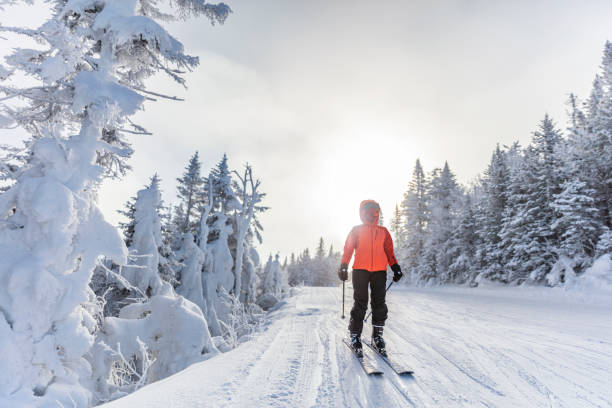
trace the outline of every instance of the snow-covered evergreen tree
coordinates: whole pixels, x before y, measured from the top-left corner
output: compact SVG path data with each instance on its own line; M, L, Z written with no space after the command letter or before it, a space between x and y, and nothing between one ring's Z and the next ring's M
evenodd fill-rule
M458 219L457 224L452 232L448 247L449 256L452 262L448 268L448 281L461 284L470 281L474 272L480 269L480 265L477 264L475 257L477 248L481 242L477 234L477 223L471 196L469 193L464 195L463 199L459 204L459 209L457 215Z
M554 195L560 193L561 167L558 158L558 151L562 139L560 133L556 130L550 118L547 114L540 124L539 128L533 135L532 145L525 150L524 161L526 165L523 169L524 177L522 181L524 185L525 201L519 205L518 220L512 221L523 226L522 230L517 234L514 246L515 250L516 263L520 265L518 279L527 278L534 282L541 283L556 260L554 249L557 243L557 236L552 227L557 218L553 206Z
M196 245L194 237L191 232L185 232L182 236L181 242L178 250L175 255L183 267L179 271L179 284L176 290L180 294L201 308L205 313L207 310L204 300L203 284L202 279L202 271L206 256L202 250Z
M505 218L505 226L512 228L512 239L509 245L510 258L505 258L512 272L508 277L505 273L499 280L506 282L515 281L520 283L528 279L536 282L541 283L552 266L555 262L553 234L552 230L553 212L551 205L548 201L545 169L536 150L531 145L525 149L523 165L516 181L521 187L518 193L514 190L508 201L509 207L513 209L514 216Z
M315 259L319 259L320 260L324 259L326 250L325 249L325 243L323 237L320 237L317 247L315 251Z
M548 204L552 203L554 195L559 193L562 180L562 166L560 160L560 149L562 149L563 137L548 114L547 113L539 125L539 129L533 133L532 144L538 156L542 170L542 177L545 188L544 193Z
M401 205L403 224L401 232L402 239L399 241L402 245L398 251L400 257L399 261L407 272L410 279L406 279L406 283L417 281L419 274L417 267L421 261L424 247L425 235L425 230L429 216L427 204L426 189L426 178L419 159L417 159L413 173L412 179L409 184L408 189L404 195L404 199Z
M420 259L419 278L425 282L431 281L444 282L450 281L449 268L452 263L451 241L452 233L455 227L457 210L461 197L461 191L451 170L446 162L442 170L438 169L434 170L428 184L427 195L427 202L429 217L426 229L426 240L422 258Z
M161 202L161 194L159 190L159 180L156 174L151 180L150 185L144 189L138 191L133 207L133 223L128 224L124 232L129 249L134 260L123 271L124 275L129 282L148 296L159 293L161 289L162 282L158 272L160 261L159 248L163 245L161 233L161 219L159 213Z
M393 216L391 223L390 229L394 242L394 247L398 253L398 249L404 247L402 240L402 216L398 205L396 204L394 211Z
M215 301L215 306L217 314L220 320L228 322L230 310L228 309L227 296L232 294L235 282L235 278L233 272L234 261L228 244L228 240L233 231L232 227L224 213L217 213L215 224L211 227L215 228L218 233L217 239L208 244L211 256L211 272L213 276L213 281L216 285L215 289L217 294Z
M478 260L483 268L477 280L481 277L493 280L501 280L504 274L503 263L503 254L499 246L503 217L506 210L509 178L509 171L505 153L498 145L492 156L490 163L481 180L483 190L482 199L478 206L478 233L481 237L483 242L477 253Z
M595 260L602 256L608 254L612 253L612 230L605 228L604 227L604 232L600 236L597 243L595 254Z
M280 298L283 289L282 268L279 260L279 256L277 253L274 258L270 254L263 271L263 277L261 287L261 294L258 303L265 309L266 309L273 305L269 303L274 303ZM262 302L266 303L265 308Z
M178 185L177 189L180 206L180 210L175 219L178 231L183 232L190 232L195 233L199 225L198 211L202 204L202 191L204 184L204 180L201 175L201 164L197 150L190 159L181 178L177 178ZM181 218L178 217L180 214Z
M223 213L227 215L239 207L239 203L232 185L232 171L229 169L228 158L225 153L220 161L211 171L209 175L205 180L206 194L211 186L215 200L215 204L214 211Z
M559 244L556 253L571 260L573 270L578 273L583 271L590 263L595 254L596 244L600 234L601 224L598 218L598 212L594 205L593 192L587 188L586 183L576 180L571 180L561 185L562 191L555 195L552 207L561 216L550 226L559 236Z

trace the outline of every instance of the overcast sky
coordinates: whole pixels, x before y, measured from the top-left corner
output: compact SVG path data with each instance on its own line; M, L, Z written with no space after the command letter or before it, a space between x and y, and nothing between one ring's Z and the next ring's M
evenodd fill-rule
M371 198L380 201L387 221L406 188L416 159L420 158L427 171L447 161L462 183L469 182L484 169L496 144L527 143L531 133L547 111L563 130L566 125L565 102L570 91L586 98L598 67L606 38L612 40L612 5L611 1L432 1L226 0L234 12L223 26L211 26L203 19L171 25L171 30L191 54L201 57L201 67L187 75L187 91L159 76L150 82L151 89L182 96L186 102L150 102L136 119L155 135L134 137L133 172L120 182L107 181L100 194L100 204L108 219L116 224L120 219L115 211L157 171L162 178L165 200L174 201L177 178L195 150L199 151L206 172L227 152L232 167L237 168L250 161L268 196L265 203L272 208L262 220L265 230L262 256L279 250L282 256L314 245L320 236L340 247L351 226L359 222L357 207L362 199Z

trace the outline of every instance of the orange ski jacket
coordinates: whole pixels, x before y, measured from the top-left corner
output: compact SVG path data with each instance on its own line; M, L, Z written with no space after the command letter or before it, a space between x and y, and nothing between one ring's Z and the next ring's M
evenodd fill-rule
M349 263L354 251L355 257L353 265L353 269L360 269L372 272L377 271L385 271L388 265L398 264L394 254L392 237L387 229L383 226L378 226L379 214L378 210L373 214L367 214L368 209L364 209L364 205L371 203L378 205L374 200L363 200L360 205L360 217L363 224L353 227L346 240L341 263Z

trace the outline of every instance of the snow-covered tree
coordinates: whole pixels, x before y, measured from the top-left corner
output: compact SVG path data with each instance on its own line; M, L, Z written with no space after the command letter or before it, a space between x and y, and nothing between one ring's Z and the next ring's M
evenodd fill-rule
M274 259L270 254L263 271L263 276L261 288L262 288L262 296L267 295L272 295L278 299L282 291L282 280L281 271L282 269L279 260L279 256L278 254L274 256Z
M211 256L211 270L213 281L216 285L216 294L223 297L232 293L235 282L235 278L233 271L234 261L228 244L228 240L233 231L232 227L224 213L218 213L213 227L218 231L218 235L217 239L208 244ZM217 299L216 304L217 313L220 319L227 322L229 310L221 310L222 303Z
M324 237L320 237L317 247L315 251L315 259L317 259L322 260L325 256L325 251L326 253L325 246L325 242L323 238Z
M612 253L612 230L605 228L604 227L604 232L600 236L597 243L595 254L595 260L604 255Z
M546 201L550 207L554 195L559 193L562 180L562 166L560 160L560 150L562 147L563 139L561 133L556 127L551 117L547 113L539 125L539 129L533 133L532 144L538 156L542 173L543 184L545 188L544 192Z
M501 229L503 224L503 215L506 210L509 178L509 171L505 152L498 145L492 156L490 163L481 180L483 190L482 199L478 206L478 233L484 241L478 251L477 257L483 268L480 276L491 280L500 280L504 273L503 268L503 254L499 247Z
M474 271L480 270L480 266L476 261L475 256L477 248L481 242L476 232L477 226L471 195L469 193L464 195L463 200L459 203L458 218L457 224L452 233L448 246L449 256L452 262L448 268L448 282L463 283L471 281Z
M256 214L267 209L259 204L266 195L259 191L260 180L253 180L252 167L246 163L243 174L235 173L238 181L234 183L234 189L227 183L220 184L220 197L227 202L220 208L234 209L234 217L235 233L234 237L235 247L234 278L234 287L232 291L244 303L254 297L256 279L251 268L244 268L244 257L249 255L249 244L248 235L254 229L258 232L261 226L256 219ZM225 156L218 167L220 175L225 174L221 170L226 168L227 157ZM234 190L238 193L238 197L229 195L234 194ZM225 179L224 175L218 179Z
M179 271L180 283L176 289L178 293L197 305L204 311L207 310L205 305L204 298L202 276L202 270L206 257L203 251L196 244L192 232L184 232L179 248L175 255L183 267Z
M562 185L562 191L555 195L552 207L560 216L550 227L559 234L559 242L557 253L570 259L572 263L572 267L575 272L580 272L590 265L590 261L595 254L596 244L599 237L601 226L592 196L594 191L587 189L586 183L576 180L571 180Z
M134 260L123 271L124 275L129 282L148 296L159 293L161 289L162 283L159 273L160 255L158 249L163 245L161 233L161 219L159 213L161 202L161 194L159 190L159 180L156 174L147 188L138 191L134 204L133 219L133 224L128 225L125 231L126 239L129 243L128 247ZM131 237L127 235L131 230Z
M415 281L419 274L417 268L422 257L424 247L425 235L425 230L429 216L427 204L426 190L427 186L424 172L419 159L417 159L413 173L412 179L409 184L408 189L404 195L404 199L401 205L403 224L401 232L402 237L400 241L402 245L398 251L400 258L399 260L411 279L406 279L406 283Z
M22 152L8 154L7 160L19 163L11 167L3 166L4 176L11 179L12 186L0 196L0 252L4 261L0 267L0 280L10 287L11 296L0 296L0 334L5 352L11 355L12 362L0 375L1 393L16 405L58 405L84 407L92 402L92 393L87 387L89 366L83 358L92 346L94 321L81 305L88 300L88 284L97 261L103 255L125 265L127 252L116 229L106 222L95 204L96 188L105 176L118 177L128 169L127 159L132 153L126 134L143 132L142 128L133 125L129 119L154 94L146 90L144 80L160 70L182 84L181 71L196 67L198 59L185 54L182 45L155 20L172 15L158 9L157 2L145 0L85 0L77 1L49 0L51 17L38 29L1 26L0 30L32 38L40 47L36 49L15 48L7 59L0 103L4 125L17 124L31 134ZM215 5L199 0L168 2L179 16L203 15L221 23L231 10L223 4ZM29 77L32 81L20 82L10 83L11 77Z
M390 229L394 242L394 246L396 250L403 247L402 238L402 218L400 210L398 205L396 204L394 211L393 216L391 223Z
M176 214L182 216L182 218L176 217L177 229L181 232L190 232L194 233L199 225L198 211L201 206L202 192L204 184L204 180L201 175L201 164L197 150L190 159L181 178L177 178L178 185L177 189L181 212Z
M428 184L427 199L429 218L426 229L426 240L422 258L420 260L420 279L426 282L431 280L441 282L451 281L448 275L450 265L453 261L450 249L452 233L455 227L457 210L461 197L461 191L454 174L450 170L447 162L441 170L437 169L433 171Z
M206 194L211 187L215 198L215 205L213 208L215 212L220 212L227 215L239 207L239 203L232 185L232 172L229 168L227 155L225 153L220 161L211 171L209 175L205 180Z

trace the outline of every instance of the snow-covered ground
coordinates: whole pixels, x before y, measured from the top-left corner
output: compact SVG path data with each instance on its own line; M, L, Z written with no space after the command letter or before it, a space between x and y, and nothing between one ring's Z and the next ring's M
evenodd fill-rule
M612 299L577 297L560 290L542 289L524 290L513 288L439 288L417 289L392 287L388 299L390 315L385 333L389 351L401 350L416 373L411 377L398 377L380 361L385 374L380 377L367 377L341 341L348 320L340 320L341 292L338 288L302 288L282 306L270 314L265 329L253 339L234 350L193 366L171 377L145 387L132 394L108 404L108 408L131 407L420 407L612 407ZM352 292L349 288L347 292L347 311Z

